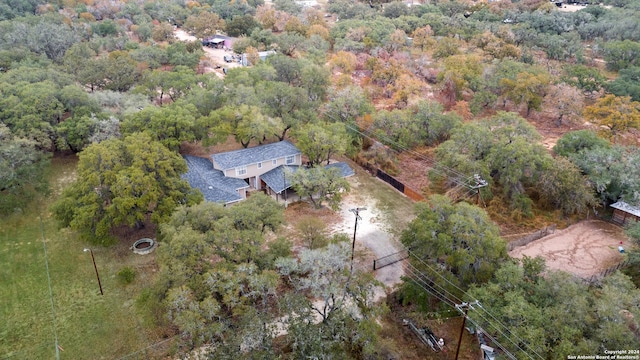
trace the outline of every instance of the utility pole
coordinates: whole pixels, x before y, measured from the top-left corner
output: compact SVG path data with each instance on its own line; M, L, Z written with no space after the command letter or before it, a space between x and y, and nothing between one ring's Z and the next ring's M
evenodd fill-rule
M96 275L99 286L100 291L101 295L104 295L103 290L100 279L98 271L95 260L94 254L91 248L84 248L83 252L90 252L92 260Z
M455 305L456 309L462 313L463 313L463 319L462 326L460 332L458 341L457 346L455 358L457 360L458 358L460 348L462 339L462 335L465 328L466 319L467 317L468 309L471 308L471 304L465 302L461 303L463 304ZM478 304L478 303L477 299L473 304Z
M355 214L355 222L353 238L351 259L350 272L352 273L353 269L354 253L357 228L358 220L362 220L362 219L359 214L360 211L367 210L367 208L365 207L356 207L358 208L353 208L348 210Z
M480 175L478 174L474 174L474 180L476 181L476 185L471 187L471 189L475 189L476 190L477 200L477 204L480 205L480 188L484 187L488 185L488 183L486 180L482 179Z
M458 357L462 339L463 332L465 327L465 324L469 306L468 303L464 302L462 304L458 305L456 305L456 307L459 311L463 311L463 320L462 325L459 336L456 351L455 360L458 360Z

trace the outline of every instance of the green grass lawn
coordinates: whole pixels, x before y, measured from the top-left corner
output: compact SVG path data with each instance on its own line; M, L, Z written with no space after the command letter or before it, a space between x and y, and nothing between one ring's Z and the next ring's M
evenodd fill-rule
M53 158L50 180L54 194L48 199L37 199L20 213L5 217L0 220L0 306L0 359L56 359L55 336L57 332L60 359L135 359L152 358L155 348L144 350L148 346L161 341L160 332L144 322L135 307L135 299L140 290L152 280L155 269L154 255L141 256L126 251L127 243L108 248L93 247L97 265L104 290L104 296L100 295L97 281L90 254L82 251L88 245L80 241L71 230L59 230L48 212L48 206L64 185L73 179L76 162L75 158ZM124 286L119 282L116 274L124 265L136 269L136 277L132 284ZM42 233L45 238L52 293L50 297Z

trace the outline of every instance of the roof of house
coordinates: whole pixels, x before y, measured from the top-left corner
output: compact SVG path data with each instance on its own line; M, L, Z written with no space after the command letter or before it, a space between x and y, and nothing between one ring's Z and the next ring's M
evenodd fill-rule
M260 176L260 179L264 181L270 189L271 188L275 193L280 193L291 186L290 180L284 172L284 168L287 168L291 173L295 173L298 170L299 166L287 166L281 165L267 172Z
M224 203L231 203L244 199L238 194L237 190L250 187L244 180L235 178L227 177L220 171L214 169L210 159L185 155L182 157L186 160L188 167L188 172L181 176L188 181L192 188L197 188L203 193L205 200L213 202Z
M619 201L611 205L612 208L620 210L626 212L635 216L640 217L640 208L635 206L633 206L627 203L622 201Z
M214 154L211 157L220 170L225 170L271 160L293 155L302 154L291 142L285 140L280 142L243 149L229 152Z
M336 163L332 163L328 165L325 166L326 169L335 168L339 169L342 176L343 177L347 177L355 175L354 171L347 163L343 162L338 162Z
M291 187L290 179L283 172L286 167L291 173L295 173L301 166L287 166L281 165L260 176L260 179L264 181L274 192L281 193L282 191ZM356 173L346 163L340 162L338 163L333 163L325 166L325 168L338 168L342 177L347 177L352 176Z

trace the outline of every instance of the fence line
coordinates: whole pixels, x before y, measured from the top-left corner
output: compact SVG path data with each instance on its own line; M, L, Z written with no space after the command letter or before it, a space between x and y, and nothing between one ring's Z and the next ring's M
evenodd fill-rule
M622 262L612 266L598 273L587 278L580 278L583 282L589 285L593 285L598 284L606 277L610 275L616 271L628 265L629 261L630 260L626 260Z
M376 270L403 260L409 257L408 249L404 249L398 252L376 259L374 259L373 264L373 270Z
M387 173L380 169L376 169L375 173L377 177L386 182L399 191L411 199L415 201L420 201L425 199L420 193L406 185L391 175Z
M424 200L424 196L411 188L407 186L405 186L404 193L406 196L415 201L420 201Z
M556 224L551 224L553 225L548 226L528 235L513 241L510 241L507 245L507 250L511 252L514 248L526 245L531 242L539 239L550 234L554 233L556 229Z

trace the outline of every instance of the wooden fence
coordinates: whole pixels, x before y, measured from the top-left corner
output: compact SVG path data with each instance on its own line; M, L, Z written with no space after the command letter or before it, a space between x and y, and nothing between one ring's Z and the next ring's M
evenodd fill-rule
M580 278L584 283L591 285L595 285L599 284L604 278L610 275L616 271L628 265L629 261L627 260L622 262L608 268L590 277L586 278Z
M507 245L507 250L510 251L517 247L526 245L531 242L539 239L550 234L554 233L556 228L556 224L552 224L533 233L513 241L510 241Z

